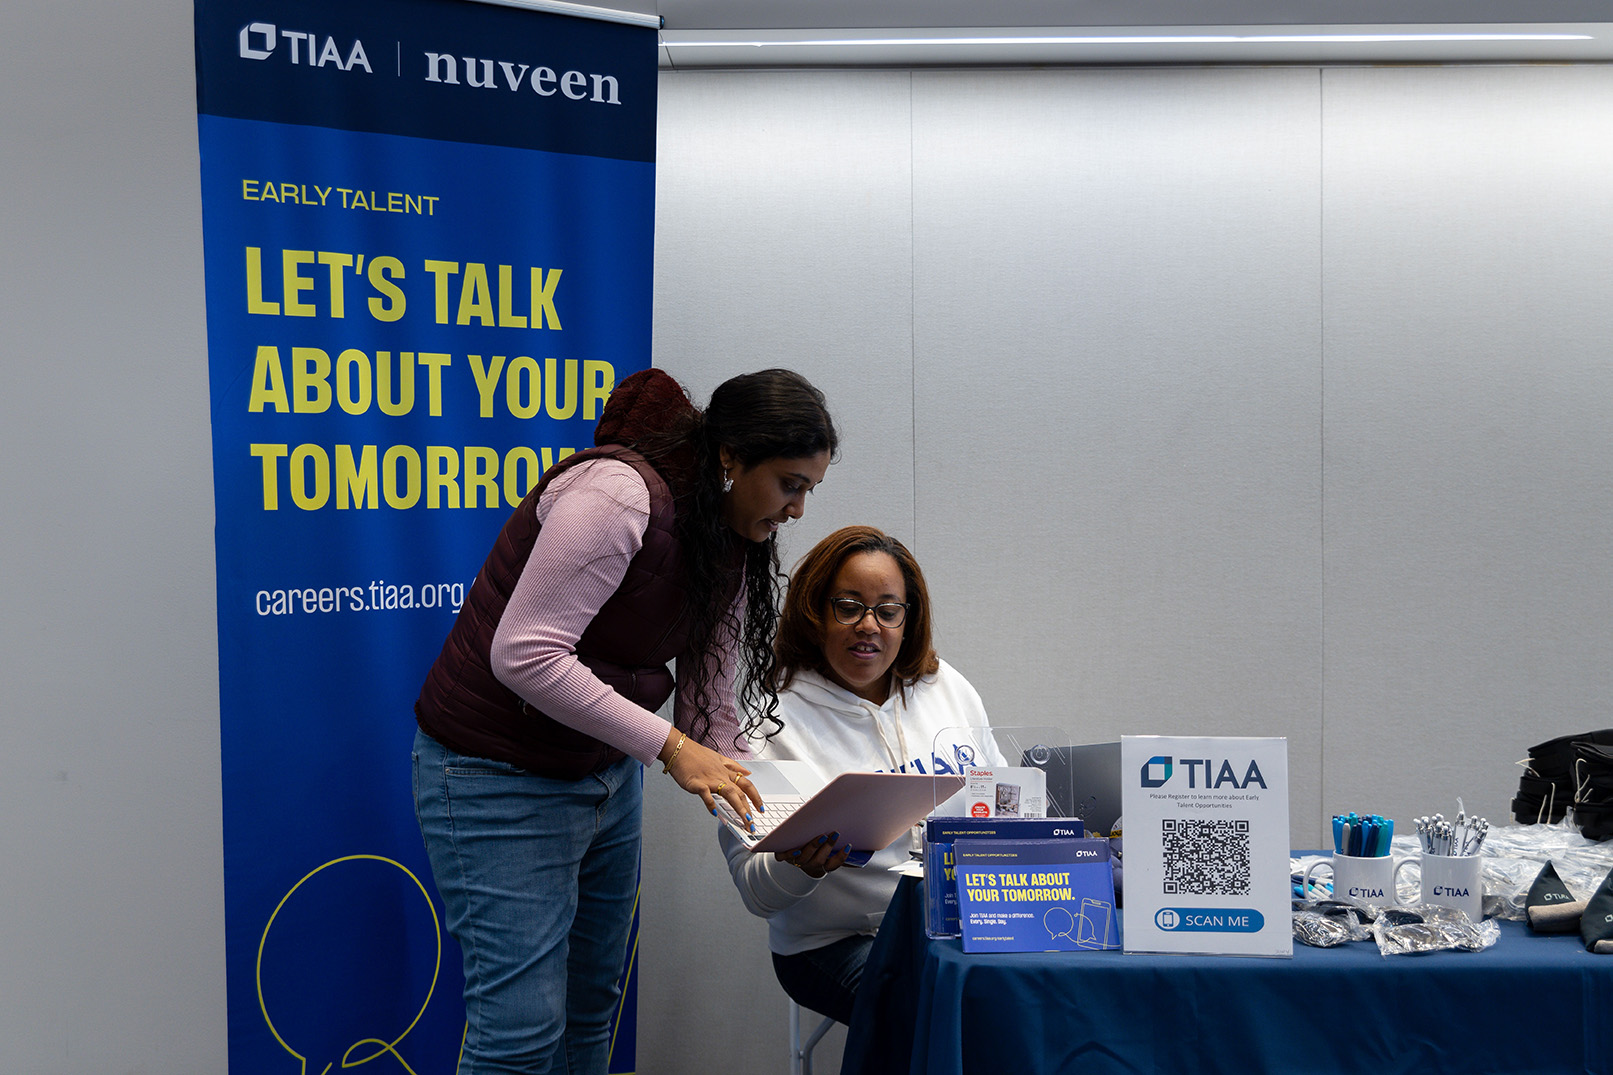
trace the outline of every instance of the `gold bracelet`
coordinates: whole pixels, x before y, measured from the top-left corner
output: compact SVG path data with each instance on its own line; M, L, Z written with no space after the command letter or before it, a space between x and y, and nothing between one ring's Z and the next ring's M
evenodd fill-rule
M663 774L670 774L673 763L686 740L686 735L680 732L680 738L671 755L663 765Z

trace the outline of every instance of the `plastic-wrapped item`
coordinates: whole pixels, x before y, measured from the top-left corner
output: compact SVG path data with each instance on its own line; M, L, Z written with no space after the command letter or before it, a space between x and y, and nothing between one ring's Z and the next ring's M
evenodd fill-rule
M1294 939L1311 947L1335 947L1356 939L1353 928L1343 918L1310 912L1296 912L1293 916L1292 924Z
M1355 941L1371 939L1373 935L1367 924L1372 920L1373 912L1369 909L1338 901L1315 901L1295 900L1292 905L1293 913L1293 935L1296 940L1313 947L1332 947Z
M1491 827L1484 846L1485 915L1525 921L1527 893L1547 861L1551 862L1567 889L1580 899L1588 899L1613 866L1613 843L1601 843L1584 837L1573 824L1564 824Z
M1499 925L1493 921L1485 921L1475 924L1462 911L1437 905L1422 904L1412 909L1396 909L1382 912L1371 928L1383 955L1424 954L1439 951L1479 951L1494 945L1499 937Z

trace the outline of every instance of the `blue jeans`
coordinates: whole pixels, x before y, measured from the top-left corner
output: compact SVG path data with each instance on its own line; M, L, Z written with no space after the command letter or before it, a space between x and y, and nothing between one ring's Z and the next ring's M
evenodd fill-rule
M874 938L870 935L853 935L819 948L792 955L771 954L777 978L787 994L801 1006L828 1016L844 1024L850 1024L855 996Z
M456 754L419 731L412 747L416 813L445 912L445 924L463 951L467 1032L457 1075L604 1075L607 1069L619 984L637 891L642 805L642 767L631 757L576 782L543 778L508 763Z

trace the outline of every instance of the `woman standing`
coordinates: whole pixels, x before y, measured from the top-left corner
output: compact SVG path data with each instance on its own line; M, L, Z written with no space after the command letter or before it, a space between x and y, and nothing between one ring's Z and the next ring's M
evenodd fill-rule
M784 728L757 748L757 757L807 762L825 782L844 772L874 770L949 773L968 763L1001 764L989 738L985 710L974 688L932 649L930 596L916 559L900 541L870 526L839 529L818 543L800 562L790 583L776 643L778 695ZM796 850L772 855L750 853L725 827L718 832L732 877L748 910L767 919L774 969L783 989L801 1005L847 1023L872 939L899 880L891 868L908 858L914 844L906 837L881 850L864 867L843 869L847 851L826 834Z
M625 379L612 394L596 427L595 447L554 465L511 515L479 573L415 706L414 783L418 818L451 933L463 948L468 1026L459 1073L604 1073L635 894L641 824L641 765L657 760L679 785L711 809L718 794L744 816L760 801L742 763L746 733L777 727L772 648L778 573L775 531L804 511L804 498L823 478L838 439L821 394L796 373L773 369L730 379L699 412L671 376L650 369ZM654 715L676 688L673 724ZM736 714L735 682L749 720L742 726Z

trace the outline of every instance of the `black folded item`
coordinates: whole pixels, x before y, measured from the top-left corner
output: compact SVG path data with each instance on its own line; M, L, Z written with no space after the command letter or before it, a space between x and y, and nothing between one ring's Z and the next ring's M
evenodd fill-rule
M1570 933L1578 930L1588 901L1576 899L1560 878L1553 864L1548 860L1529 889L1525 902L1527 921L1532 930L1543 933Z
M1603 841L1613 838L1613 806L1607 807L1575 807L1574 821L1583 836L1591 840Z
M1526 774L1520 777L1518 792L1511 804L1514 819L1524 824L1555 823L1562 820L1573 801L1572 785L1565 769L1561 779L1561 787L1552 779Z
M1613 838L1613 746L1603 742L1594 734L1590 737L1576 742L1572 775L1575 789L1574 822L1587 838L1601 840Z
M1598 954L1613 954L1613 869L1608 875L1588 902L1580 920L1580 933L1587 949Z
M1576 743L1583 742L1613 743L1613 729L1576 733L1558 737L1530 747L1529 754L1531 768L1542 775L1566 772L1571 766L1576 755Z
M1572 770L1576 788L1583 788L1585 784L1599 785L1605 788L1613 788L1613 747L1590 741L1582 741L1576 745L1576 755Z
M1514 819L1523 824L1556 823L1573 810L1573 822L1587 838L1599 840L1613 839L1613 729L1603 729L1558 737L1530 747L1527 771L1520 777L1518 792L1511 804Z
M1518 791L1519 795L1531 798L1550 798L1557 788L1557 784L1554 780L1526 773L1520 777Z
M1575 743L1589 738L1597 733L1587 732L1558 737L1530 747L1526 772L1520 777L1518 793L1512 804L1514 819L1523 824L1554 823L1563 819L1573 802L1574 787L1572 769L1576 758Z

